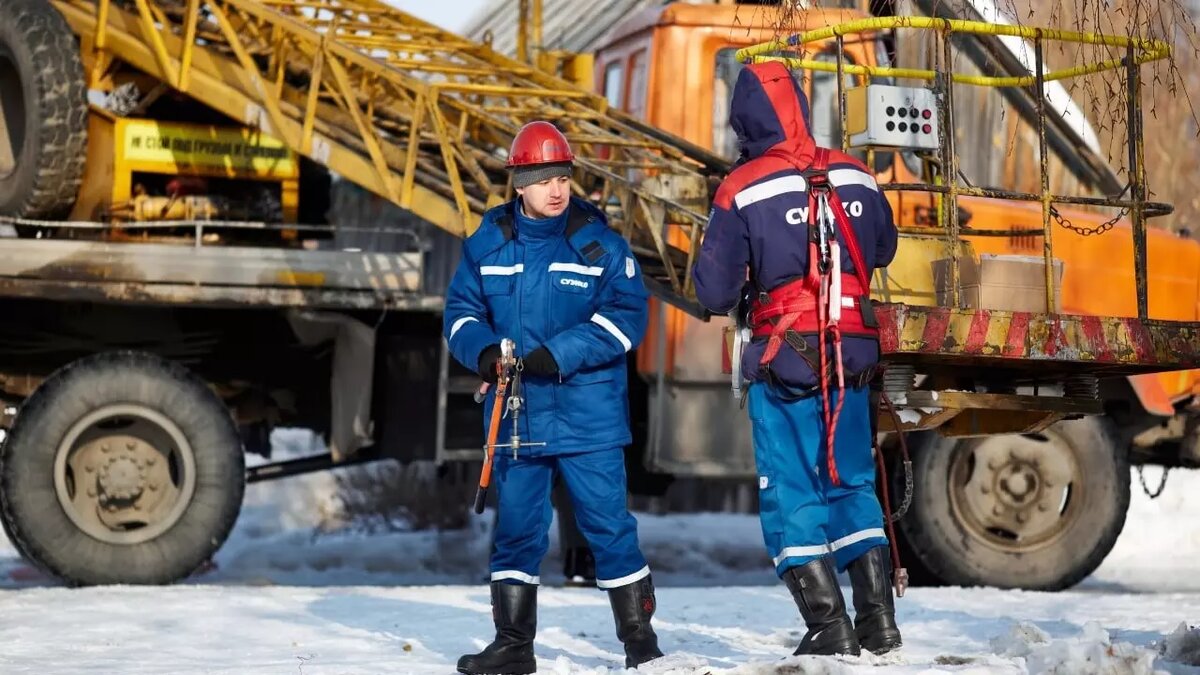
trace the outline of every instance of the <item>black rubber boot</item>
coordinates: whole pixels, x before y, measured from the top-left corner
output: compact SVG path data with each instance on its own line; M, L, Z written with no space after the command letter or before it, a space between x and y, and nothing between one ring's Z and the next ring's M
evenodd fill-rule
M806 564L788 569L783 577L809 629L793 655L835 655L839 654L860 655L860 646L851 623L830 557L826 556Z
M533 642L536 633L537 585L491 582L491 589L493 618L496 628L496 639L480 653L462 656L457 663L457 672L471 675L527 675L536 672Z
M855 609L855 632L862 647L875 654L882 654L902 646L901 635L896 623L893 593L891 582L891 568L887 546L879 546L871 549L850 563L848 570L853 590L853 602Z
M619 640L623 643L626 655L625 668L635 668L639 665L663 656L657 645L657 637L651 625L651 618L656 607L656 602L652 580L649 576L632 583L608 590Z

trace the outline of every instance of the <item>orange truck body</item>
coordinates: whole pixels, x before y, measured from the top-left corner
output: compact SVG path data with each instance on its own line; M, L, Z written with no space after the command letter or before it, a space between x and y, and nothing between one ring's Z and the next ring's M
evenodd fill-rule
M615 28L595 55L597 88L611 103L653 125L717 152L716 137L721 135L728 92L718 93L718 55L723 51L769 40L780 33L769 8L742 5L696 5L680 3L646 9ZM1083 236L1056 225L1052 235L1055 257L1065 262L1060 301L1064 313L1122 317L1137 316L1131 231L1128 221L1121 221L1111 232L1098 236ZM1200 243L1152 226L1148 234L1148 304L1150 319L1200 321ZM638 366L641 373L673 372L681 351L708 342L713 333L704 323L654 298L645 345L653 345L667 331L661 364L658 349L639 349ZM1129 377L1132 385L1147 412L1171 416L1176 403L1200 395L1200 369ZM968 229L1019 230L1042 227L1041 206L1037 204L960 196L960 206L971 214ZM1026 235L1002 237L967 237L977 253L1041 255L1043 237ZM928 213L933 204L932 194L887 192L900 226L920 224L919 209ZM798 15L802 23L784 29L789 33L862 18L866 15L854 10L809 10ZM876 41L846 41L846 56L858 63L877 64ZM1103 213L1063 209L1059 211L1074 224L1091 230L1112 216ZM880 182L919 182L898 154L888 170L878 175ZM1007 159L1007 177L1021 173L1016 163L1037 160L1013 155ZM721 346L712 344L714 358ZM1153 166L1148 173L1153 186Z

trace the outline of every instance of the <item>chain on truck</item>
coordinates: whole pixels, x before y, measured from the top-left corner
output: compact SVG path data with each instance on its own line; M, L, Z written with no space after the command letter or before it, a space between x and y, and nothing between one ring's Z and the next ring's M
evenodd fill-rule
M719 376L722 318L708 317L695 303L689 273L701 238L711 191L730 168L730 159L665 120L648 122L574 82L589 80L592 56L543 50L525 59L508 59L483 43L447 33L374 0L269 3L253 0L9 0L0 36L0 213L13 232L0 243L0 353L0 380L8 432L0 453L0 520L20 553L50 574L74 584L172 582L198 570L222 544L239 513L244 483L384 459L443 463L482 460L482 412L473 399L478 379L449 362L440 335L441 291L458 239L474 230L484 209L507 199L504 153L514 132L532 116L554 120L581 152L574 181L579 194L600 204L631 245L656 302L658 333L630 362L658 360L655 370L634 369L636 452L642 470L703 478L753 475L743 415L728 405L728 379L686 383L665 367L663 355L676 349ZM837 96L840 118L875 145L884 140L878 96L935 96L940 144L928 147L920 177L884 188L921 197L935 224L912 225L910 206L898 209L905 238L900 259L873 287L888 372L882 386L897 409L878 422L889 440L907 434L914 461L912 509L897 524L911 554L905 563L938 581L1063 588L1091 570L1111 545L1128 496L1126 446L1111 434L1115 404L1133 400L1106 378L1198 367L1196 316L1151 318L1146 303L1146 253L1164 245L1144 224L1168 208L1147 201L1144 175L1134 174L1127 200L1005 193L938 178L956 175L950 71L935 66L918 77L933 85L887 92L865 81L888 71L836 60L835 70L861 80ZM1049 210L1055 203L1128 207L1132 223L1103 235L1136 240L1139 311L1126 317L1059 311L1058 304L1022 312L971 306L965 299L982 231L964 229L957 210L975 198L1037 201L1050 261ZM705 23L729 26L728 7L676 4L654 9L659 18L634 17L594 62L639 40L696 39ZM329 454L283 460L270 457L269 432L280 426L308 427L326 436ZM842 45L842 34L908 28L900 22L844 25L854 12L814 13L815 25L843 25L795 37L795 45ZM691 445L683 424L692 396L719 403L708 441ZM964 554L937 537L976 522L984 555ZM1053 559L1049 578L1006 576L1013 560L1037 553ZM709 337L698 341L665 331L667 309ZM1157 43L1121 42L1139 62L1158 57ZM1053 495L1062 498L1050 512L1011 500ZM1002 29L963 25L952 30L976 38ZM944 266L948 277L940 304L931 277ZM1004 503L983 498L992 485L1006 485ZM247 469L244 452L262 454L267 462ZM655 69L681 50L644 59ZM691 23L661 21L667 13L692 16ZM946 485L981 488L968 499ZM655 76L662 91L677 83ZM1049 303L1059 279L1044 288Z

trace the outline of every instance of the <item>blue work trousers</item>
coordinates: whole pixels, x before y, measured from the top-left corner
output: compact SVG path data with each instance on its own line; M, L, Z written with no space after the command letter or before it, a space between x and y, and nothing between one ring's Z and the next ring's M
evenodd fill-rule
M491 580L538 585L540 564L548 548L552 511L550 497L554 472L559 473L571 497L579 527L586 538L595 560L598 587L604 589L620 587L649 576L650 571L638 545L636 520L627 508L624 454L621 447L592 452L560 455L522 456L515 460L501 450L496 454L494 467L499 506L495 538L490 564Z
M822 399L818 395L794 401L781 400L765 383L757 382L749 385L749 409L759 484L760 520L765 543L779 576L789 568L803 565L832 551L839 572L870 548L887 544L882 510L875 492L875 467L872 449L868 389L847 389L835 436L834 456L841 485L833 486L828 467ZM831 391L831 406L836 406L838 391Z

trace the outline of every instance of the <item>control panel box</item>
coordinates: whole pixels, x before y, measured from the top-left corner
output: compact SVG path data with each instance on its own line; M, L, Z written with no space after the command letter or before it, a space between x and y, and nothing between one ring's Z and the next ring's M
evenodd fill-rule
M867 146L935 150L939 147L936 96L929 88L873 84L846 90L847 127L850 147L863 147Z

